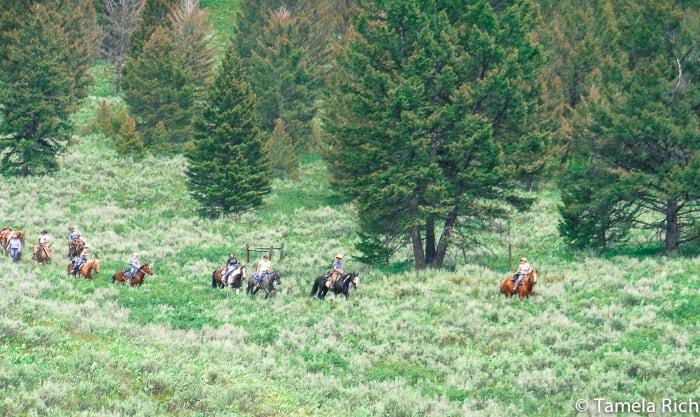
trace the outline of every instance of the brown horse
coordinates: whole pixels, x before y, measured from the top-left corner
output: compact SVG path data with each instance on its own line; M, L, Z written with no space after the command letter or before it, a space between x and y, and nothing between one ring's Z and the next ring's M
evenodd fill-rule
M92 280L92 272L99 273L99 259L93 259L85 262L78 272L78 275L88 280ZM71 262L67 266L67 272L69 276L78 277L73 271L73 266Z
M70 241L68 245L68 258L72 259L78 257L82 252L85 247L85 242L81 239L75 239L71 241Z
M5 238L4 238L0 242L2 246L3 251L6 256L10 256L10 252L9 245L11 239L14 234L20 239L23 249L25 245L26 237L25 232L13 232L8 227L8 231ZM21 258L21 250L18 254L18 260L22 259ZM5 231L5 229L2 230Z
M524 298L529 298L530 295L534 294L534 286L538 280L538 271L533 269L522 280L517 290L517 295L522 302ZM500 284L500 292L505 295L506 299L510 299L516 292L514 287L515 283L515 277L509 276Z
M130 285L133 287L142 285L144 281L145 275L153 275L153 270L149 264L143 264L135 273L133 278L129 282L129 278L125 274L125 269L120 269L112 278L112 283L115 283L115 281L125 284L130 282Z
M46 264L52 260L52 252L50 247L46 245L38 244L38 243L34 245L34 250L32 259L34 262L36 267L39 263Z
M246 277L246 268L243 264L238 270L233 272L231 276L226 280L224 279L223 274L225 267L220 268L216 270L212 273L212 288L223 288L227 286L231 287L236 289L236 294L238 295L242 286L242 282Z

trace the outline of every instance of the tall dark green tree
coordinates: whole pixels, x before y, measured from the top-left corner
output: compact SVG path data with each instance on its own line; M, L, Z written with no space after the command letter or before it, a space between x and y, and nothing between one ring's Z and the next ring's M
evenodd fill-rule
M70 115L77 107L81 99L86 96L91 79L88 73L96 47L97 32L96 17L90 0L73 0L72 1L20 2L9 4L0 13L0 26L2 45L0 53L0 99L2 115L0 119L0 170L5 174L25 176L32 174L44 174L58 167L56 155L66 145L71 133Z
M257 41L257 47L252 53L248 68L248 79L258 99L258 114L264 130L270 133L274 131L277 119L282 119L285 123L287 131L298 151L307 151L312 148L312 120L316 113L315 92L315 77L302 44L297 20L287 9L280 9L271 14L263 31Z
M649 236L663 236L663 248L668 253L677 253L682 244L700 239L698 220L700 209L700 182L696 179L700 164L700 124L698 120L700 105L700 91L692 80L700 77L699 18L697 10L687 6L683 8L674 2L659 3L654 1L623 1L615 9L615 19L609 35L617 52L609 56L606 76L602 79L599 98L591 97L584 110L590 115L590 125L581 127L590 133L585 147L591 159L589 170L606 170L608 177L615 178L606 184L588 181L590 195L569 200L564 209L565 214L572 206L583 205L587 200L602 201L600 196L621 195L621 203L640 213L634 220L634 228L650 230ZM627 217L617 218L614 211L598 212L597 223L613 225L616 220L626 228ZM570 228L571 233L585 234L585 229L574 230Z
M128 57L123 76L123 97L136 121L144 143L149 150L164 153L179 151L189 138L193 113L195 87L190 81L188 70L183 65L184 57L183 52L174 41L169 30L164 28L157 28L140 53Z
M318 93L315 66L321 64L310 59L304 39L310 29L308 20L304 18L303 9L298 6L296 1L267 0L261 2L254 0L242 0L240 4L234 46L244 65L244 75L258 98L258 114L266 133L272 134L277 119L283 119L294 144L298 151L307 151L315 147L312 135L312 122L316 112Z
M193 196L201 205L202 214L212 216L243 212L262 205L262 197L271 190L270 174L271 170L269 157L264 148L265 138L255 111L256 101L255 96L248 84L242 81L242 64L231 47L226 54L202 112L195 118L192 135L192 140L185 149L188 165L187 172L189 188Z
M329 103L324 125L328 134L325 153L336 185L341 192L355 200L367 246L373 248L390 236L410 242L417 268L441 267L456 230L467 222L483 224L491 219L505 216L509 207L526 208L530 200L518 196L516 182L525 173L520 168L544 151L544 138L538 131L533 109L539 93L535 82L541 65L541 49L531 34L538 22L537 8L530 1L520 1L498 13L485 1L476 1L389 0L360 2L363 12L355 22L356 36L350 42L343 62L337 69L337 99Z

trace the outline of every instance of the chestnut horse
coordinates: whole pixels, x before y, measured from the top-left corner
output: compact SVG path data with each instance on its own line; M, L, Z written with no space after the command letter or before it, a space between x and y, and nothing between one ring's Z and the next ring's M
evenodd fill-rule
M212 273L212 288L223 288L227 286L236 289L236 294L240 294L240 289L242 286L242 282L246 277L246 267L242 264L236 271L235 270L227 280L224 279L223 274L225 267L220 268L216 270Z
M34 250L32 259L33 259L36 266L39 263L46 264L52 260L52 252L50 247L38 243L34 245Z
M145 275L153 275L153 270L149 264L143 264L135 273L134 277L131 279L130 283L132 287L136 286L140 286L144 283ZM112 283L115 283L115 281L125 284L129 282L128 276L124 275L125 271L124 269L120 269L117 273L113 275L112 279Z
M522 280L517 290L518 297L522 302L525 297L529 298L530 295L534 294L534 286L537 282L538 278L538 271L533 269ZM516 278L512 276L508 276L500 285L500 292L505 295L506 299L510 299L516 292L514 287Z
M79 276L92 281L92 272L99 273L99 259L93 259L85 262L78 272ZM72 271L73 267L72 263L67 264L67 272L69 276L78 277Z
M68 258L74 258L78 257L85 247L85 242L81 239L74 239L68 243Z
M10 256L11 252L9 248L9 244L13 234L17 236L20 240L22 244L22 248L26 247L25 246L26 236L25 232L13 232L8 227L8 231L6 235L0 243L4 252L5 256ZM18 260L22 259L21 258L21 250L18 254Z

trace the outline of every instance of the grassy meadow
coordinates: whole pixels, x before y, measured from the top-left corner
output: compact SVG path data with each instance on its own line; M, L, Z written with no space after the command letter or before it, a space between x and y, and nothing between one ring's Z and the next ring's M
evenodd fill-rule
M27 249L20 265L0 258L0 416L349 416L531 416L638 415L605 407L636 402L654 403L658 415L664 400L680 402L700 399L700 277L697 258L626 254L599 258L591 254L566 252L556 233L557 193L543 188L532 211L516 218L509 236L487 231L473 231L485 248L450 254L450 271L373 270L354 260L355 225L352 206L336 201L320 158L304 157L301 178L276 182L261 211L217 220L197 218L196 204L186 192L183 158L150 157L138 162L120 158L105 138L83 131L61 157L62 170L49 177L1 178L0 218L4 224L26 232L32 242L45 227L54 237L55 262L35 269ZM285 244L284 258L273 255L273 266L284 273L276 297L266 300L210 288L211 272L222 264L231 249L242 259L246 242L259 246ZM348 301L331 297L325 301L307 298L314 277L327 270L336 252L346 253L345 269L361 271L360 287ZM506 302L498 292L498 285L508 272L507 243L511 242L515 256L526 255L541 274L536 296L524 302ZM92 282L65 276L67 228L76 223L87 237L91 252L101 260L100 272ZM135 249L156 272L138 289L112 285L110 279ZM75 118L78 125L86 124L98 103L92 98ZM575 406L580 398L589 409L580 413Z

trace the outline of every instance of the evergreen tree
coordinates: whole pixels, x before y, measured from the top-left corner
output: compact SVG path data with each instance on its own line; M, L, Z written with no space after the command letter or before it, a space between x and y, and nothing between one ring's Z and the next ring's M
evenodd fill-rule
M315 79L306 59L306 54L300 42L297 20L285 8L272 13L252 54L248 79L258 99L257 111L264 130L271 133L274 129L278 118L284 120L287 132L298 151L308 151L311 147L312 129L311 122L316 113L315 100Z
M200 9L198 0L180 0L177 6L173 8L169 16L171 31L175 43L182 53L183 65L189 76L189 84L193 87L195 103L200 102L204 96L213 76L213 68L217 52L212 45L213 30L204 11Z
M265 149L270 157L272 170L271 172L272 176L280 178L298 178L299 172L299 158L297 153L294 148L291 138L287 132L285 123L282 119L278 119L276 125L270 138L265 144Z
M132 33L129 42L129 51L127 55L135 57L141 53L145 45L158 28L169 28L170 21L168 16L171 11L176 5L179 0L144 0L145 2L139 23Z
M261 2L250 0L243 0L240 5L241 11L238 16L234 47L243 61L245 80L250 84L258 99L258 115L267 134L272 134L277 118L282 118L287 126L287 130L298 151L303 152L313 148L312 121L316 113L316 104L318 92L313 62L309 60L303 40L303 34L309 32L308 23L300 16L300 11L295 2L268 0Z
M88 72L96 45L96 27L94 10L89 0L75 0L66 2L19 2L0 12L0 38L4 43L0 53L0 97L2 116L0 120L0 168L4 174L20 175L43 174L59 167L56 156L65 145L70 137L71 127L69 116L77 107L81 99L86 96L91 79Z
M146 149L167 153L179 150L188 140L191 128L192 110L194 99L194 87L190 81L188 70L182 66L184 58L181 49L176 45L167 29L159 28L153 34L140 53L133 57L128 58L123 77L123 96L137 122L137 126L142 135ZM168 141L161 143L162 128L165 132Z
M544 147L535 144L542 141L532 117L532 105L539 93L535 82L541 63L541 49L530 34L538 21L535 6L528 1L518 2L498 14L486 1L438 2L428 0L360 2L365 8L354 26L358 34L350 41L343 65L338 67L337 98L329 103L324 123L328 136L325 152L334 180L341 192L355 200L363 233L372 237L371 246L383 241L397 241L393 236L409 240L417 268L441 267L455 230L467 221L484 223L506 214L508 206L526 208L530 200L518 196L513 189L526 157L539 159Z
M592 160L587 169L606 172L612 180L604 184L592 180L593 175L583 176L591 196L573 195L565 203L564 211L577 211L574 207L593 202L590 213L597 215L595 223L621 226L619 230L628 230L629 216L618 217L610 210L600 211L594 207L606 196L620 196L619 203L640 214L634 218L634 227L651 230L653 234L664 236L663 247L667 253L677 253L681 245L700 238L697 218L700 211L700 185L696 180L700 159L700 125L697 118L700 105L700 90L690 80L697 78L700 65L698 50L698 13L690 8L682 9L672 3L624 1L614 10L615 18L607 35L613 47L607 61L606 77L602 78L599 97L593 96L585 102L585 110L590 116L590 124L581 128L591 133L589 141L584 148ZM587 230L572 230L572 224L569 231L584 235Z
M262 197L271 190L269 157L264 148L265 137L255 112L255 97L249 85L241 81L242 71L241 63L232 48L229 48L211 90L202 112L194 120L192 140L185 149L185 154L188 160L187 177L190 190L195 199L200 202L202 214L211 216L242 212L262 205Z

